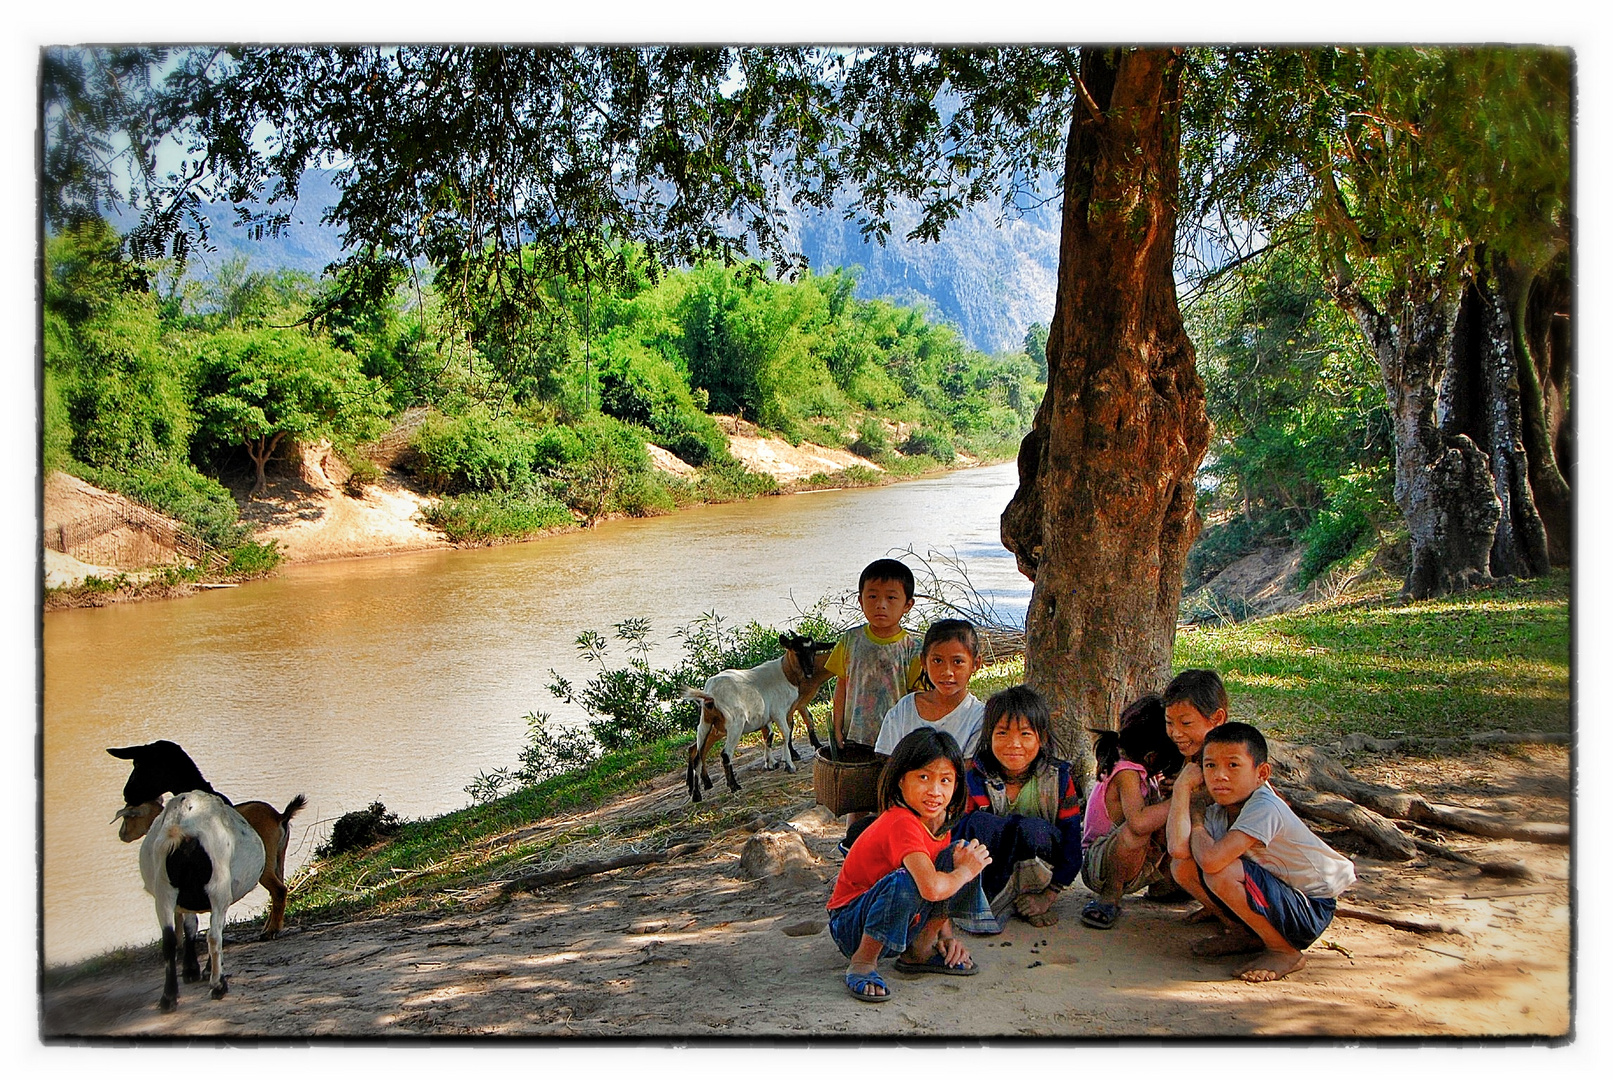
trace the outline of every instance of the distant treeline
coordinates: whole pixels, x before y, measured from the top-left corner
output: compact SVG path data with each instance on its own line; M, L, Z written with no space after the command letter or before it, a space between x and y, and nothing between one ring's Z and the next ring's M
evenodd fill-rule
M329 438L360 484L379 475L362 451L406 409L427 409L401 462L444 498L433 513L452 538L472 542L512 537L609 513L654 514L688 502L746 497L775 487L734 460L712 413L734 414L786 437L851 449L902 475L953 461L960 451L977 457L1009 457L1029 423L1045 380L1044 329L1030 328L1026 352L988 357L916 308L856 299L850 271L778 281L754 263L666 272L631 246L534 286L528 267L461 259L425 272L398 264L386 275L318 280L294 271L254 272L243 259L230 260L203 282L170 263L132 263L109 224L94 221L51 236L46 244L44 462L138 499L189 524L207 542L227 549L244 539L235 501L219 478L262 489L269 464L297 443ZM651 469L646 444L654 442L697 469L681 479Z

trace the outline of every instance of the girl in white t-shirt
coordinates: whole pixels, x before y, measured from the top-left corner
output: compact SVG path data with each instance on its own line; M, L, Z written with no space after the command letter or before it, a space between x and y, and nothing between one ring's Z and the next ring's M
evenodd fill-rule
M966 761L973 757L983 724L984 704L969 691L970 678L980 666L978 634L972 624L963 619L943 619L931 624L925 634L921 648L921 660L926 689L907 695L888 711L883 721L875 747L877 753L889 755L900 740L911 731L926 727L946 732L958 742Z

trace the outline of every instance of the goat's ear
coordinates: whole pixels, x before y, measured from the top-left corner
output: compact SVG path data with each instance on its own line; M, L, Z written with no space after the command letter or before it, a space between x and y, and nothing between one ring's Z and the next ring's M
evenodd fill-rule
M134 759L139 751L146 749L142 746L130 746L132 747L112 748L108 748L107 751L111 756L122 759Z

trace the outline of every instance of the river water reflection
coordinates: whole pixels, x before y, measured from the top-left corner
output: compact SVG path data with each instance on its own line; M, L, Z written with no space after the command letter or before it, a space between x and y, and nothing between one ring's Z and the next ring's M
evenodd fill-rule
M529 710L569 716L546 689L551 668L579 683L592 672L572 644L578 633L636 617L649 618L655 640L712 609L730 621L783 625L814 600L854 587L861 566L898 548L955 554L1006 617L1022 621L1031 590L998 540L998 519L1017 482L1012 463L878 488L812 494L693 509L663 518L605 523L593 530L492 549L436 552L288 567L273 579L177 600L48 613L44 619L44 836L45 960L56 965L157 936L151 903L140 882L136 846L123 846L107 821L120 804L128 764L107 755L104 748L167 738L183 744L215 787L237 800L261 798L280 806L301 791L310 805L295 821L287 871L305 862L332 819L377 799L405 818L436 814L467 805L464 787L480 771L517 763ZM262 910L267 898L259 888L234 913ZM676 649L666 642L657 657L672 660Z

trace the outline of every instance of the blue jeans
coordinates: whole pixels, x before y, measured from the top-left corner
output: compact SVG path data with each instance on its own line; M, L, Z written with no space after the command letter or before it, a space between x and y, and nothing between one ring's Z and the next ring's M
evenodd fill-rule
M947 900L931 901L923 899L911 874L900 866L849 903L830 912L829 930L842 954L849 958L860 946L865 935L881 942L880 958L895 956L907 951L911 936L931 919L944 915L966 921L991 915L977 876ZM950 846L934 858L936 868L944 872L952 870L954 847Z

